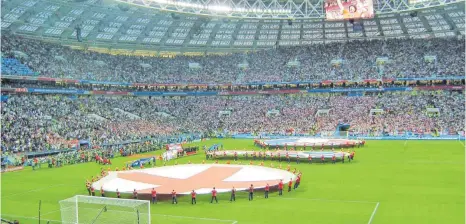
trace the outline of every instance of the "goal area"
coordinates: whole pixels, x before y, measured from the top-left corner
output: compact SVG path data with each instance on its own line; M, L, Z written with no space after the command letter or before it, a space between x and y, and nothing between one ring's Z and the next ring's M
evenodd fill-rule
M60 201L61 220L63 224L111 224L115 223L140 224L150 224L150 202L145 200L122 199L79 195L66 199Z

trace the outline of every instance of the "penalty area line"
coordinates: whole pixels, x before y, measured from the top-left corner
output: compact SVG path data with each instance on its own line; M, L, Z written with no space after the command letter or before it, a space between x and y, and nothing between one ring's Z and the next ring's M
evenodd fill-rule
M378 201L374 209L368 222L368 224L371 224L374 217L377 211L378 207L380 203Z

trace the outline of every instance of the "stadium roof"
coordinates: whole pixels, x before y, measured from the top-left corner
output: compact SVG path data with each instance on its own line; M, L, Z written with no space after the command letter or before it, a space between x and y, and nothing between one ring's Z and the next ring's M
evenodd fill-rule
M174 10L185 14L173 13L169 9L157 10L152 8L142 7L111 0L88 0L84 2L51 0L7 0L2 2L2 13L1 30L5 31L73 46L91 48L144 50L162 52L228 52L263 49L278 46L306 45L316 43L326 43L364 39L397 38L428 38L464 35L464 1L446 0L424 1L408 5L407 0L375 0L376 17L374 19L351 22L347 21L332 22L325 21L322 7L314 10L314 14L301 18L296 13L292 20L272 18L251 18L252 14L244 18L221 16L201 16L185 12L182 7ZM75 27L81 24L83 43L77 42ZM323 4L321 0L312 0L314 8ZM150 0L140 1L124 0L142 4ZM362 23L362 30L352 25ZM298 4L296 0L293 4Z

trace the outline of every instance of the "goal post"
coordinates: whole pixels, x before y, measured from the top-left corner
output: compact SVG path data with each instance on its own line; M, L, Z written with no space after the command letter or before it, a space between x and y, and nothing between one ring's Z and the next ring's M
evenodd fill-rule
M66 199L60 201L61 220L63 224L108 224L118 223L139 224L150 224L151 217L150 216L150 202L145 200L122 199L79 195Z

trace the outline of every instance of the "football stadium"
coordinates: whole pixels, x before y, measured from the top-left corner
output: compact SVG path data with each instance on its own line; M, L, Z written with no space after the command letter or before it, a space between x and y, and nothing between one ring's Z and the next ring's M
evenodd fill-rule
M187 0L1 0L1 160L0 223L11 224L265 224L362 224L465 223L465 0L221 0L209 1Z

